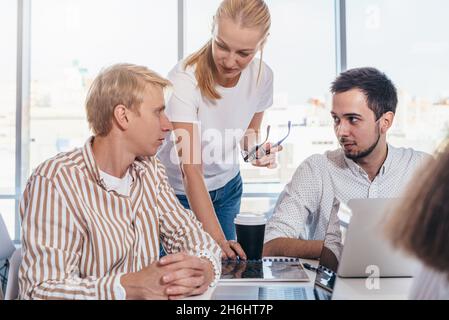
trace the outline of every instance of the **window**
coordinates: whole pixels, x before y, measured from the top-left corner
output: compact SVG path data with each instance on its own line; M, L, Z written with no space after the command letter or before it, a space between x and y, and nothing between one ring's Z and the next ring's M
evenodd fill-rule
M25 180L39 163L59 152L82 145L90 134L85 117L84 102L88 87L101 68L119 62L128 62L145 65L165 76L178 60L178 0L42 0L23 2L31 5L31 21L25 18L24 25L31 24L30 87L30 109L24 108L24 124L18 124L23 136L23 148L22 170ZM280 167L275 170L260 169L242 163L245 196L241 210L266 211L273 206L278 194L290 179L298 165L309 155L338 147L330 118L331 98L329 87L336 74L335 0L266 0L272 15L272 30L264 51L264 59L273 70L275 75L274 104L265 114L262 130L271 125L270 140L276 140L286 134L288 120L293 124L291 135L284 143L284 150L279 157ZM346 0L347 50L348 68L371 65L387 73L399 88L399 104L394 126L388 136L389 141L398 146L409 146L431 153L446 138L449 127L449 44L447 33L449 23L445 16L449 6L446 0L421 1L417 0ZM0 210L13 236L15 203L24 186L15 186L16 158L16 120L17 0L2 1L0 13L0 48L2 55L0 62L0 157ZM211 38L212 17L222 0L186 0L185 5L184 40L185 56L197 50Z
M31 65L31 110L30 125L31 145L29 169L31 170L43 161L59 152L66 151L75 147L82 146L90 134L85 115L84 101L90 84L101 69L114 63L127 62L144 65L165 76L177 60L177 0L162 1L152 0L148 1L132 0L41 0L32 2L32 42Z
M0 14L0 51L2 54L0 61L0 92L0 165L1 169L0 174L0 195L4 194L13 195L15 192L15 135L16 130L15 126L16 106L16 85L17 27L17 5L6 6L2 3ZM16 4L16 1L8 1L12 4Z
M8 1L8 5L2 1L0 12L0 50L2 57L0 63L0 131L0 213L4 219L9 232L12 237L14 236L14 221L15 213L14 206L15 190L16 150L15 146L16 142L16 71L17 49L17 1Z
M9 235L12 239L17 239L19 235L15 233L15 200L13 199L0 199L0 215L3 219L7 228Z
M446 60L449 55L449 42L447 32L449 25L446 15L449 9L449 2L442 0L431 0L427 1L411 0L377 0L365 1L347 0L348 67L373 66L386 73L398 87L399 102L394 125L388 138L394 145L410 147L432 153L447 135L449 127L449 65Z
M286 134L288 121L292 121L292 133L284 143L284 149L279 156L279 167L274 170L259 169L246 164L242 172L247 182L261 183L274 182L265 188L269 192L280 191L284 184L288 182L299 164L307 157L315 153L320 153L336 146L330 114L330 100L329 87L331 82L335 77L336 70L335 59L335 34L334 1L295 0L267 0L272 18L272 26L264 54L264 59L274 72L274 105L265 112L262 130L271 125L270 140L275 141L281 138Z
M184 30L185 38L185 51L184 56L186 57L200 48L209 40L211 39L211 35L213 18L217 9L221 2L221 0L210 0L206 1L202 0L189 0L185 2L185 26Z

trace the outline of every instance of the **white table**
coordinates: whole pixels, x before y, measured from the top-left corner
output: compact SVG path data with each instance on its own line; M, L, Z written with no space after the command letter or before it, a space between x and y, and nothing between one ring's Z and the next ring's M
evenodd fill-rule
M414 278L389 278L367 279L358 279L342 278L338 277L334 289L332 299L335 300L406 300ZM377 285L372 281L378 281Z
M412 278L391 278L363 279L345 278L337 277L332 297L333 300L402 300L407 299L413 280ZM263 286L272 285L281 286L310 287L314 287L315 271L306 270L311 281L307 282L246 282L238 281L232 282L228 281L224 282L220 281L216 286L252 286L256 285ZM210 288L202 295L188 298L187 300L211 300L214 288ZM302 263L306 262L316 267L318 262L315 260L300 259Z

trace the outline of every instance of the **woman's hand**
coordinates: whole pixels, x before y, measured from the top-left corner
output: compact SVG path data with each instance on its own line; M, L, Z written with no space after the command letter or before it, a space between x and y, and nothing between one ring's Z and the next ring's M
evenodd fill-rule
M225 260L236 260L238 256L241 260L246 260L247 258L245 253L241 247L239 243L233 240L229 240L223 239L225 240L218 241L218 243L222 250L222 259Z
M258 159L252 161L251 163L253 166L260 167L265 167L271 169L273 169L277 167L276 158L276 153L281 152L283 148L281 145L275 146L277 147L272 147L270 142L266 142L263 146L264 147L259 150Z

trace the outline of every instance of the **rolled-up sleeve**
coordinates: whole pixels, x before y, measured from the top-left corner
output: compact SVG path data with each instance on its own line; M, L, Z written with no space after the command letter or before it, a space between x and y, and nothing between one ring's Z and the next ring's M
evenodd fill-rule
M336 199L334 199L333 207L332 208L329 219L329 224L325 236L325 240L324 244L328 249L332 251L336 258L339 263L341 255L343 249L342 236L340 225L339 211L341 203Z
M25 190L20 206L22 221L22 247L23 257L19 272L19 298L24 299L115 299L113 285L120 274L100 277L81 277L79 268L83 239L82 229L67 205L63 195L57 189L52 181L36 174L29 181Z
M200 96L198 87L194 78L186 72L174 71L169 74L169 78L173 85L173 92L170 99L168 101L165 111L170 121L175 122L184 122L193 123L198 121L197 113L198 109Z
M264 68L262 72L263 78L262 82L259 88L260 92L259 97L260 99L257 106L257 111L255 112L262 112L264 111L273 105L273 72L269 66L263 63L264 67Z

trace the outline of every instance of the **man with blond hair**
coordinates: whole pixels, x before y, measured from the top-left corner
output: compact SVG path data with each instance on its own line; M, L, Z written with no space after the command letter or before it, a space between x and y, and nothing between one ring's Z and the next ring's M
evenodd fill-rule
M193 213L181 206L167 180L164 168L154 155L172 128L164 112L164 90L171 86L169 82L147 68L129 64L118 64L103 70L94 81L89 91L86 103L87 119L94 136L88 139L83 148L60 154L42 163L32 174L25 189L21 203L23 258L19 273L20 299L172 299L201 294L220 277L220 248L204 230ZM159 260L160 241L168 254Z

